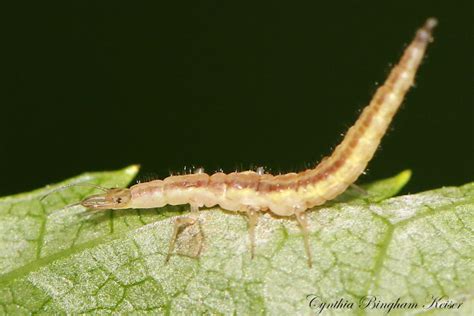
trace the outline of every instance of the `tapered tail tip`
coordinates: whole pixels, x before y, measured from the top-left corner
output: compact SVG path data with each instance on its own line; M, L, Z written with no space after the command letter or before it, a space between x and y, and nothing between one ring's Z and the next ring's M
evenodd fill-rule
M437 19L433 17L429 18L428 18L423 27L418 30L416 38L419 41L426 44L427 43L432 41L433 40L432 36L432 32L438 23Z
M424 26L424 29L431 31L437 26L438 22L437 18L431 17L429 18L428 18Z

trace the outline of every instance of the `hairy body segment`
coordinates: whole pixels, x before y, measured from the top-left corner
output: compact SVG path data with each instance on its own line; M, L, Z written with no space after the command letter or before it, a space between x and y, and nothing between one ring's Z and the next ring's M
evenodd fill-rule
M309 232L306 211L336 197L345 191L361 175L374 154L393 117L399 108L406 93L413 84L415 75L424 55L427 46L432 40L432 31L437 23L436 19L430 17L417 32L412 42L406 48L400 61L391 71L384 84L378 88L370 103L362 112L354 125L349 129L344 138L329 157L325 158L313 168L296 173L277 175L268 174L261 169L254 171L235 172L227 174L221 172L208 175L201 170L194 174L175 176L134 185L129 188L103 189L104 193L88 197L79 203L84 207L95 210L138 208L155 208L167 205L189 204L191 208L190 215L180 217L176 220L174 234L171 241L166 262L170 258L178 233L183 226L193 224L196 220L199 208L218 206L226 210L244 213L249 217L249 235L252 258L254 253L255 231L259 214L265 212L284 217L295 217L302 230L309 267L312 261L308 236Z

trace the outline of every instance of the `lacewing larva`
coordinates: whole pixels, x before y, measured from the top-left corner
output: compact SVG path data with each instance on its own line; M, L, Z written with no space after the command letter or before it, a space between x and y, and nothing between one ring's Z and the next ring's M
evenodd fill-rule
M384 84L378 88L370 103L362 112L356 122L347 132L342 142L338 145L330 156L325 158L314 168L295 173L273 175L266 173L261 169L254 171L235 172L228 174L220 172L209 175L200 170L195 174L171 176L162 180L156 180L137 184L127 188L99 188L106 192L90 196L78 203L87 208L95 210L138 208L155 208L170 205L190 204L191 208L191 216L183 216L176 219L174 232L169 248L167 260L172 252L180 227L194 223L199 208L218 206L229 211L246 213L249 219L249 233L251 252L253 258L255 239L255 230L260 212L266 212L285 217L295 216L303 233L305 248L310 268L312 261L308 237L308 226L306 210L321 205L343 193L361 175L374 154L393 117L401 104L406 93L413 83L416 72L422 60L428 43L432 41L432 31L437 23L436 19L430 17L417 32L413 40L405 50L399 62L391 71Z

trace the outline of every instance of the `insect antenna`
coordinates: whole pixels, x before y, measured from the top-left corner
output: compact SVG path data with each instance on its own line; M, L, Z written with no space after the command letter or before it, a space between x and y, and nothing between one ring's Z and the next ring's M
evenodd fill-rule
M47 197L54 193L65 190L65 189L76 186L80 186L91 187L107 192L109 189L98 185L87 183L74 183L76 184L71 184L62 186L49 192L42 196L39 200L41 201L45 199ZM71 205L69 206L73 206L75 205Z

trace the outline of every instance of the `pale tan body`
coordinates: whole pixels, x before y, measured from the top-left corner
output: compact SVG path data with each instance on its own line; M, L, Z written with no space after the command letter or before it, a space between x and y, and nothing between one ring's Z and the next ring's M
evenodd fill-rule
M406 49L399 63L392 70L386 81L377 91L369 105L365 108L356 122L349 130L342 141L336 148L330 157L326 158L314 168L300 172L274 176L260 172L248 171L228 174L217 173L210 176L204 173L168 177L163 180L158 180L137 184L128 189L111 189L105 194L90 197L81 202L84 206L95 209L153 208L171 205L190 204L194 214L200 207L210 207L218 205L224 209L231 211L245 212L249 215L251 241L253 250L254 237L253 233L257 220L258 212L267 211L280 216L291 216L295 215L305 234L305 244L311 266L309 246L307 238L307 226L305 210L323 204L341 194L361 175L374 154L393 117L401 104L406 93L413 83L416 72L421 62L428 43L432 40L431 33L436 24L436 19L428 19L424 26L418 30L414 39ZM181 225L193 222L181 219ZM175 229L175 238L179 229ZM173 240L169 250L172 250Z

